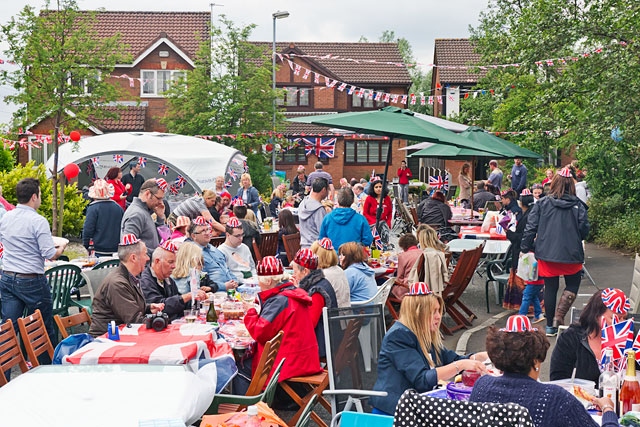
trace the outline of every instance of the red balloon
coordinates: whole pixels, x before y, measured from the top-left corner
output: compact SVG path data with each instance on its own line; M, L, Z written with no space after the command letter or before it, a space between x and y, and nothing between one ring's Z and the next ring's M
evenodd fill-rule
M70 180L78 176L80 170L79 166L73 163L70 163L64 167L63 172L65 176L68 180Z
M81 138L81 134L77 131L74 131L70 132L70 139L75 142L79 141Z
M273 145L271 144L266 144L265 148L267 152L271 152L273 149Z

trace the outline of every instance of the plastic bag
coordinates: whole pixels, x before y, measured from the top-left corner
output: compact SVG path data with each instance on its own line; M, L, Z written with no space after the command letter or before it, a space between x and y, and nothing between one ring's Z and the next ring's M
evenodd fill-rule
M534 253L530 252L525 254L521 254L518 261L517 271L516 274L524 280L529 282L538 280L538 263L535 257Z
M78 349L91 342L95 339L90 335L86 333L82 333L80 334L74 334L69 336L63 340L56 346L53 359L51 364L62 364L64 356L70 355Z

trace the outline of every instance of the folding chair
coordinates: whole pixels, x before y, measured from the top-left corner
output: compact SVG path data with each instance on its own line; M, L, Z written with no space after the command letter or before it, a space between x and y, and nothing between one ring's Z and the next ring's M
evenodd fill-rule
M318 400L327 411L331 410L330 403L321 395L329 385L328 371L324 370L317 374L290 378L280 383L281 388L289 395L300 408L289 422L289 426L297 426L299 421L302 417L312 399L317 398ZM315 411L311 410L310 417L321 427L327 427L327 425ZM304 385L308 391L306 395L301 396L292 388L292 384Z
M487 276L485 282L485 290L487 313L490 313L489 300L489 284L492 283L493 285L496 297L496 304L500 304L504 293L504 289L508 283L510 275L510 269L512 262L509 250L505 259L499 259L490 261L485 264Z
M287 257L290 263L294 260L296 254L300 248L300 233L294 233L296 234L283 235L283 242Z
M72 288L78 288L82 281L82 271L78 266L72 265L62 265L51 268L45 272L45 276L51 288L51 292L53 307L53 315L58 314L69 315L69 306L73 304L71 297Z
M39 366L38 356L46 352L52 360L53 359L54 349L48 335L40 310L36 309L34 313L23 318L17 320L22 341L26 350L28 358L33 367Z
M19 366L22 373L28 372L28 367L21 351L19 343L11 320L9 318L6 322L0 325L0 387L8 383L5 374L6 372L11 370L14 366Z
M316 404L318 400L318 396L314 394L307 404L298 420L295 425L295 427L307 427L311 419L311 415L313 412L313 408Z
M221 236L219 237L214 237L210 240L210 244L215 247L219 247L226 239L226 237L225 236Z
M72 328L85 323L89 326L91 325L91 318L87 309L83 307L79 313L64 317L62 317L59 315L54 315L54 320L63 339L68 337L69 335L68 329Z

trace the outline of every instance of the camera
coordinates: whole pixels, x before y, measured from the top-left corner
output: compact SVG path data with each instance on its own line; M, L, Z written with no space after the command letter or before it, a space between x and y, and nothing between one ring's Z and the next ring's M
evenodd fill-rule
M162 312L159 312L155 314L150 314L146 315L145 319L145 323L146 329L152 329L158 332L162 331L162 330L166 329L169 323L169 318L167 314Z

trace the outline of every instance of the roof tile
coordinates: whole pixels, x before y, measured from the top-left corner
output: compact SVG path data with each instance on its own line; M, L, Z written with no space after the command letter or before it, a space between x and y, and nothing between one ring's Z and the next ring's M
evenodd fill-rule
M106 106L101 109L120 115L118 119L106 118L100 119L90 118L90 122L104 132L144 131L148 131L145 129L146 121L146 107L142 106Z
M434 65L439 66L467 66L479 65L481 60L481 55L474 51L474 47L469 39L435 39ZM472 69L451 69L441 68L439 71L441 83L477 83L479 79L485 76L488 71L482 70L476 72Z

